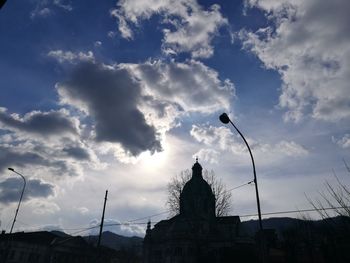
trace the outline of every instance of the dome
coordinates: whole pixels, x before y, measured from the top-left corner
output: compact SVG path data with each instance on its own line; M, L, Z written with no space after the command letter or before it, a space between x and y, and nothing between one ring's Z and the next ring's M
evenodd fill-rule
M185 185L180 195L180 214L182 214L191 217L196 217L209 218L215 216L215 197L209 184L203 179L202 174L202 167L197 160L192 169L192 177Z
M198 176L202 177L202 172L203 168L202 167L198 162L198 160L196 160L196 162L192 167L192 176Z

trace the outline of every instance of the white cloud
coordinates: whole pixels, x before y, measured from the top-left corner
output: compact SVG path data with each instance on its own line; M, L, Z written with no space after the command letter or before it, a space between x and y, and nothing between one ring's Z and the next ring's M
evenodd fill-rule
M118 34L114 31L109 31L107 34L108 37L113 38Z
M208 146L216 147L221 150L229 150L236 154L240 154L246 151L245 147L239 140L239 138L232 133L231 130L225 127L217 127L207 124L201 125L192 125L192 130L191 128L190 134L199 142L201 142Z
M25 204L32 208L32 212L35 214L41 215L52 214L56 213L60 211L60 207L55 203L51 201L43 200L32 200Z
M298 144L293 141L281 141L275 145L275 151L288 156L292 156L299 157L308 155L308 153L309 153L307 149L301 145Z
M84 52L75 52L59 50L52 50L48 52L47 56L51 57L55 59L60 63L64 63L66 62L70 63L75 64L82 61L93 61L95 60L94 55L92 51Z
M102 42L100 41L95 41L94 44L95 47L101 47L102 46Z
M203 160L205 162L214 163L218 163L219 158L220 154L218 151L211 149L201 149L191 157L195 158L199 157L199 160Z
M123 16L117 9L111 11L111 15L117 18L118 20L119 25L118 26L119 32L120 32L122 37L126 39L133 39L133 33L131 29L129 27L126 20ZM108 31L108 36L112 38L115 37L116 33L117 32L110 31L109 33Z
M334 137L332 137L332 141L342 148L347 149L345 148L350 148L350 134L345 134L341 139L337 139Z
M220 80L218 72L206 66L202 63L194 60L190 60L183 63L172 61L167 63L158 60L141 64L125 65L131 68L132 72L137 78L141 80L144 85L146 93L159 100L167 100L176 103L184 112L193 112L210 113L224 109L229 109L231 101L235 92L233 83L229 80Z
M279 1L273 0L245 0L244 4L246 9L247 8L258 7L268 12L272 12L273 11L278 10L282 11L283 8L287 8L287 7L291 8L291 4L294 4L299 3L303 0L277 0Z
M54 0L53 3L55 5L58 7L59 7L67 11L72 11L73 9L72 5L71 5L70 1L62 0Z
M70 2L71 1L61 0L37 0L35 4L35 8L31 12L30 16L32 19L37 18L45 18L53 14L55 9L60 9L69 12L73 10L73 8Z
M226 151L228 150L235 154L240 155L248 153L247 149L241 138L237 135L234 135L231 130L225 127L217 127L207 124L202 125L193 125L190 134L199 142L211 147L211 149L204 152L199 151L197 154L202 154L203 158L207 160L213 160L210 162L215 162L213 158L218 156L218 151ZM284 157L302 157L308 155L308 150L304 147L293 141L287 141L283 140L274 144L261 143L250 138L246 138L250 147L254 153L258 154L267 159L267 155L270 159ZM206 157L205 152L208 156Z
M52 12L49 8L45 7L43 8L38 8L32 11L30 17L33 19L37 17L46 17L50 16Z
M283 85L279 101L279 106L287 110L285 120L299 121L304 117L309 115L316 119L331 121L336 121L350 118L350 100L349 93L350 71L350 17L348 13L350 2L346 0L326 1L287 1L253 0L247 2L250 7L254 6L263 10L274 26L259 29L255 32L241 31L240 36L243 41L244 48L255 53L267 68L275 69L280 73Z
M183 52L187 52L191 53L192 57L202 57L206 58L212 56L214 50L211 41L214 36L218 34L219 28L228 22L220 13L220 6L216 5L212 5L208 10L204 10L203 7L198 4L196 0L185 0L175 1L171 0L161 1L154 0L150 1L141 0L135 1L128 1L122 0L117 3L118 8L111 11L111 15L117 18L119 22L119 30L124 38L133 39L133 33L129 25L131 23L138 26L141 20L149 19L152 15L160 15L163 19L163 31L164 35L163 42L163 51L166 53L175 54Z
M85 207L80 207L76 209L80 212L80 213L84 215L88 213L89 213L89 209Z

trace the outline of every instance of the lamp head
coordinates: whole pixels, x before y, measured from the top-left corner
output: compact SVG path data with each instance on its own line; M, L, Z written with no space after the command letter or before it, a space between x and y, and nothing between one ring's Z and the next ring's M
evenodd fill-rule
M230 120L227 114L226 113L222 113L219 118L222 123L227 124L231 121Z
M7 169L11 171L14 172L14 169L10 167Z

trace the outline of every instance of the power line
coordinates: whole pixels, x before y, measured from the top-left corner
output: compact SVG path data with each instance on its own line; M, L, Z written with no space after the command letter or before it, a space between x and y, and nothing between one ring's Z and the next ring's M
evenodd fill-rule
M170 212L171 210L170 211L169 209L155 214L153 214L139 218L125 221L127 222L121 223L105 224L105 226L118 226L123 225L142 224L147 224L143 222L139 223L133 223L133 222L151 218L165 214ZM72 228L65 228L53 229L50 231L68 231L77 230L78 232L74 233L76 232L71 233L71 235L77 234L91 229L100 227L100 225L97 225L92 227ZM228 192L242 187L250 184L254 182L253 180L248 182L229 189L223 192ZM37 226L32 228L40 229L43 227ZM22 222L21 223L26 225L29 226L29 224Z
M339 209L350 208L350 206L348 207L330 207L322 208L302 209L296 210L278 211L272 212L262 213L263 216L272 215L287 214L305 212L311 212L327 210L334 210ZM134 222L137 221L147 219L165 214L170 212L170 210L166 210L159 213L154 214L143 217L125 221L126 222L119 223L115 223L105 224L106 227L116 226L129 225L144 225L148 223L149 222ZM66 228L54 229L50 231L62 231L79 230L76 232L70 233L70 235L75 235L86 231L89 230L100 227L100 225L99 225L94 226L81 228ZM228 192L242 187L250 184L254 183L254 180L248 182L229 189L223 192ZM240 215L240 217L249 217L258 216L258 214L247 214L243 215ZM29 224L22 222L21 223L29 226ZM158 222L154 222L154 224L156 224L161 221L156 221ZM38 227L33 227L39 229L40 229L39 225Z
M162 215L166 213L170 212L170 210L167 210L156 214L154 214L140 218L129 220L125 221L128 222L133 222L145 219L147 219L157 216Z
M229 189L225 191L224 192L224 193L227 192L237 189L250 184L255 182L254 181L253 179L252 181L250 181L246 183L240 185Z
M285 214L305 212L312 212L328 210L334 210L339 209L350 208L350 207L329 207L325 208L321 208L305 209L296 210L278 211L274 212L262 213L262 215L268 215ZM240 215L240 217L249 217L256 216L259 214L249 214L245 215Z
M283 211L278 211L272 212L262 213L262 215L269 215L288 214L292 213L309 212L313 212L327 210L334 210L339 209L350 208L350 206L348 207L330 207L315 209L316 208L310 209L291 210ZM258 214L248 214L244 215L240 215L239 217L247 217L258 216ZM138 222L132 224L138 224L143 225L148 223L146 222ZM155 225L157 223L161 221L159 221L158 222L154 222Z
M313 212L327 210L334 210L339 209L350 208L350 206L348 207L330 207L315 209L316 208L310 209L289 210L285 211L278 211L272 212L262 213L263 216L269 215L288 214L292 213L309 212ZM118 223L114 223L106 224L103 226L108 227L126 225L145 225L149 222L136 222L132 223L129 221L130 222ZM95 225L97 226L93 226L85 228L75 228L80 230L72 233L69 233L69 235L73 236L80 233L85 232L85 231L100 227L100 225ZM248 214L244 215L240 215L240 217L249 217L258 216L258 214ZM72 230L74 228L69 228L71 229L57 229L56 231ZM156 224L160 222L161 221L157 221L153 223ZM141 219L144 219L148 217L145 217ZM68 239L71 238L70 236ZM53 231L55 230L50 230ZM65 241L67 240L62 240Z
M295 210L279 211L264 213L261 214L264 215L270 215L285 214L301 212L312 212L326 210L333 210L345 208L350 208L350 207L326 207L328 208L312 209L305 209ZM145 225L149 222L137 222L135 223L131 223L131 225ZM240 217L247 217L258 216L258 214L249 214L245 215L240 215ZM124 225L125 225L125 223L118 223L114 224L110 224L107 226ZM159 220L158 222L154 222L154 224L156 224L160 222Z

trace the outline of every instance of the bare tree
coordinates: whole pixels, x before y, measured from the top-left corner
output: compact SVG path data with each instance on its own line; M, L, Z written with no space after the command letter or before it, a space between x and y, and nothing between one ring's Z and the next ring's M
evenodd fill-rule
M320 198L314 200L307 196L306 197L309 202L319 214L323 218L331 218L332 216L331 212L334 211L337 215L342 216L350 217L350 187L340 180L334 170L333 173L337 183L334 185L327 181L325 183L325 189L323 192L319 192ZM350 175L350 168L344 159L343 161L346 169Z
M205 170L203 172L203 177L207 182L210 186L212 190L215 197L216 203L215 211L217 216L223 216L227 215L230 210L231 205L230 202L231 196L231 192L226 190L226 188L222 182L222 180L217 178L213 170L209 171ZM191 172L189 169L182 171L177 175L173 177L168 185L168 197L166 203L169 209L171 217L179 213L180 209L180 194L185 184L190 180L191 176Z

